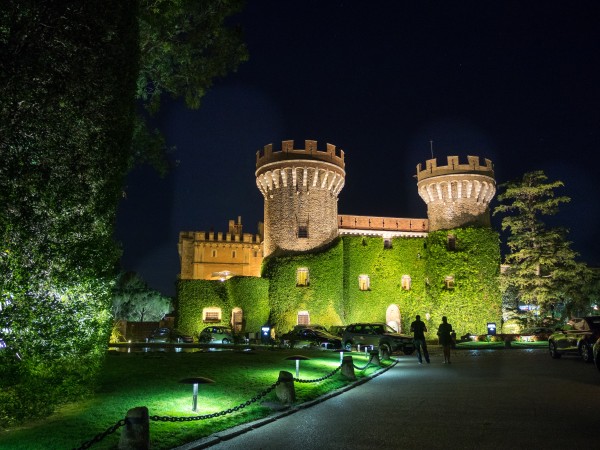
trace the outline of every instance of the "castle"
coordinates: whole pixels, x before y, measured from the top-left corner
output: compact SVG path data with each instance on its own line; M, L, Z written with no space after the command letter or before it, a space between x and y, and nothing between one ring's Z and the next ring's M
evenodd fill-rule
M416 313L439 322L439 311L452 310L458 301L462 327L484 329L486 320L494 320L499 316L500 300L498 288L489 282L499 271L499 246L497 235L491 231L489 205L495 194L495 182L492 161L469 155L462 165L457 156L448 156L446 165L437 165L437 159L426 160L425 168L418 164L416 170L418 193L427 205L428 219L374 217L338 214L337 205L345 180L344 152L329 143L324 150L318 150L316 141L306 140L303 148L295 150L293 141L282 141L281 150L274 150L271 143L256 153L256 184L264 199L264 222L257 235L243 234L241 220L230 220L228 233L181 232L178 244L181 266L178 284L179 327L195 333L204 324L217 322L233 326L240 331L254 331L261 321L269 322L283 330L299 323L321 323L326 326L344 324L359 320L384 321L400 331ZM240 277L263 278L253 283L262 296L251 305L239 296L248 296L253 282ZM225 290L206 284L210 280L227 281L229 287ZM482 296L482 300L464 298L477 295Z

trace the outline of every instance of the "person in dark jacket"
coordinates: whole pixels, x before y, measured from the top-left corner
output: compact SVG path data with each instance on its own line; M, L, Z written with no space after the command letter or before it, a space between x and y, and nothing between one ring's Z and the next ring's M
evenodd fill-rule
M416 320L411 323L410 330L413 334L413 339L418 358L419 364L422 364L422 356L424 356L427 363L429 364L430 360L426 342L424 334L427 330L426 326L424 322L420 320L420 315L416 315Z
M450 353L452 342L452 334L453 330L451 325L447 321L447 317L443 315L442 319L442 323L439 325L437 334L438 336L440 345L443 347L444 360L444 364L450 364Z

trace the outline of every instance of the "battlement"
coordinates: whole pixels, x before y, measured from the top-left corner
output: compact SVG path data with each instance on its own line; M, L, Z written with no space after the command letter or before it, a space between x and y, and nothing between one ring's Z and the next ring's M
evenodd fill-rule
M262 242L260 234L254 235L250 233L236 234L234 233L212 232L197 231L199 232L180 232L180 240L190 240L195 242L216 243L226 243L230 244L234 243L241 244L259 244Z
M418 181L433 177L454 174L472 174L483 175L494 178L493 164L491 160L484 158L485 165L480 165L480 156L467 156L468 162L467 164L460 164L458 156L447 156L447 166L437 166L437 158L427 160L425 169L422 169L421 162L417 166L417 174L416 176Z
M344 151L340 149L336 149L336 146L328 143L326 145L326 150L317 150L317 141L311 140L305 140L305 149L294 149L294 140L286 140L282 142L282 147L280 151L273 151L273 144L265 145L262 150L257 151L256 156L256 167L257 169L269 163L290 160L315 160L322 161L334 164L343 169L345 165L344 158Z
M417 232L426 233L429 227L427 219L403 218L376 217L372 216L338 215L338 228L341 230L371 230L388 231L411 232Z

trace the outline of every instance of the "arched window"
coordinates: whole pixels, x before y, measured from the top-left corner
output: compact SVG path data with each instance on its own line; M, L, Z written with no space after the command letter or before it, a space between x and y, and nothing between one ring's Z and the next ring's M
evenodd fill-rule
M411 288L411 277L408 275L403 275L401 279L401 285L403 290L410 290Z
M305 267L302 267L297 269L296 278L296 286L308 286L309 284L309 269Z
M236 257L236 252L234 249L232 252L232 259L235 259Z
M370 279L369 275L364 274L360 274L358 278L359 288L362 291L366 291L370 289Z
M232 310L232 317L231 321L233 330L238 333L242 331L243 325L243 312L241 308L237 307Z
M212 256L213 258L217 256L217 251L218 250L214 249L212 251Z

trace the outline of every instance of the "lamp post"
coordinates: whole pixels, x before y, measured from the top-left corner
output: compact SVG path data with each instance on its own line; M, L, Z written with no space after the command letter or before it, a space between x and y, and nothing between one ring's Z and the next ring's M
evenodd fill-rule
M294 355L284 358L287 360L295 360L296 362L296 378L299 378L299 369L300 361L303 360L308 360L311 358L301 355Z
M193 396L192 411L197 411L198 384L210 384L215 382L209 378L201 377L194 377L190 378L180 380L180 383L187 384L193 384Z

